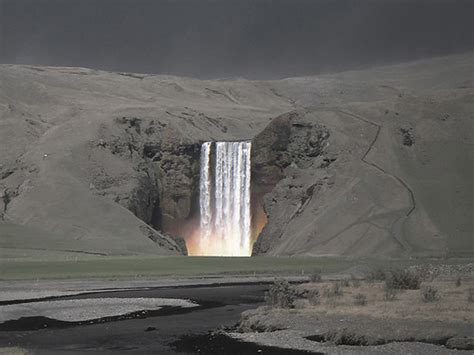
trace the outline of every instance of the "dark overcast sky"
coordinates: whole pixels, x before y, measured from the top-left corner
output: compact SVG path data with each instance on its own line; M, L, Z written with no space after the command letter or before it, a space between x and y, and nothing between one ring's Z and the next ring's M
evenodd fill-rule
M80 66L119 71L162 73L207 78L223 77L274 78L326 72L474 50L474 0L0 0L0 63Z

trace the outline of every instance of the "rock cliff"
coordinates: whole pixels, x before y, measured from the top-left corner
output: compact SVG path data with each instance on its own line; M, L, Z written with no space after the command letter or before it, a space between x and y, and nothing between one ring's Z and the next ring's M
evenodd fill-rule
M252 139L252 184L255 254L276 255L427 256L472 254L472 220L473 112L472 53L392 66L320 76L270 81L226 80L206 81L176 77L104 72L81 68L64 68L0 65L0 250L4 257L78 253L117 255L141 254L166 255L187 253L183 239L191 233L198 221L198 184L200 146L203 141Z

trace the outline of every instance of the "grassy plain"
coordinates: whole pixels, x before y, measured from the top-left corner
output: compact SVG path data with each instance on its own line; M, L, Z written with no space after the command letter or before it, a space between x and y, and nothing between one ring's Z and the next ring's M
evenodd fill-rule
M325 257L195 257L175 256L171 257L129 256L120 257L98 256L83 256L78 257L56 258L1 258L0 263L0 280L59 279L110 278L171 277L203 277L239 275L246 276L256 275L281 276L309 275L319 269L323 274L347 272L350 268L364 268L381 266L388 267L407 266L420 263L443 264L451 263L455 264L472 262L472 259L427 259L421 260L411 259L403 260L361 259Z
M9 259L0 261L0 279L6 280L19 279L53 279L76 278L146 277L161 276L186 276L239 275L268 274L278 276L310 273L315 269L320 269L326 272L336 272L341 271L353 265L353 261L336 258L290 258L268 257L168 257L105 257L85 256L83 257L59 260L51 259Z

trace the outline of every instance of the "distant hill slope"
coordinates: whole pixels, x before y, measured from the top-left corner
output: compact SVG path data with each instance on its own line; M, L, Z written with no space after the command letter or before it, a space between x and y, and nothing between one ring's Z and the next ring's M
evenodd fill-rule
M324 125L331 133L323 155L331 164L325 168L320 156L310 168L287 170L287 178L281 181L269 196L270 220L256 245L257 252L279 255L401 255L472 255L474 248L473 221L474 173L474 55L448 57L313 78L294 78L274 83L275 90L293 102L294 106L304 108L296 122L300 125L311 122ZM303 191L314 185L310 194Z
M196 191L199 145L203 140L254 139L256 157L269 164L279 163L261 155L275 137L264 132L286 128L289 139L280 147L289 159L278 171L273 182L263 182L266 172L255 171L254 185L262 185L262 200L269 220L254 248L256 253L279 255L439 255L473 253L473 209L474 53L390 66L314 77L292 78L276 81L204 81L187 78L96 71L82 68L62 68L0 65L0 212L0 253L9 256L34 254L40 249L59 253L140 254L173 254L186 252L183 243L158 231L162 230L173 237L187 235L196 217ZM318 151L306 149L308 133L316 135L323 131L329 132L317 141ZM295 114L280 127L273 118L294 110Z

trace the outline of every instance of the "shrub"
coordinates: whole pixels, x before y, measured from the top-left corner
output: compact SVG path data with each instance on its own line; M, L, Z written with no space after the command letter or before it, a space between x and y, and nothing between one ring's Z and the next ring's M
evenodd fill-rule
M333 283L330 289L326 290L326 297L328 298L332 298L341 297L343 294L343 290L339 282L334 282L336 283Z
M324 335L324 341L330 341L334 343L334 345L341 345L360 346L364 346L369 345L369 343L365 336L357 334L351 331L346 328L341 328L343 329L332 330Z
M337 299L341 297L343 294L343 290L339 282L334 282L336 283L332 283L331 287L327 289L325 289L324 294L327 298L327 302L330 307L336 307L337 305Z
M384 281L386 278L386 271L382 268L379 267L369 272L366 276L367 280L370 281Z
M365 306L367 303L367 299L366 295L359 293L360 294L356 294L353 298L354 305L363 306Z
M359 288L360 286L360 280L356 279L353 279L352 282L352 286L355 288Z
M307 290L309 289L295 288L295 298L308 298L308 293L311 291Z
M342 283L337 282L333 284L332 289L331 291L334 296L341 297L343 294L343 290L341 284Z
M456 280L455 285L456 287L460 287L461 285L461 278L459 275Z
M275 280L275 282L271 285L269 289L265 294L265 302L270 306L276 308L291 308L295 299L296 292L292 286L285 280Z
M434 302L440 299L439 298L438 290L434 287L430 286L426 286L428 287L425 287L421 290L422 300L427 303L430 302Z
M321 298L321 296L319 290L315 289L309 291L307 296L308 298L309 303L312 305L316 305L320 304Z
M317 283L322 281L321 270L316 269L316 270L313 271L310 276L310 282Z
M345 279L343 279L339 281L340 286L343 287L349 287L350 285L349 280Z
M305 299L300 298L296 298L294 302L293 303L292 309L296 309L294 310L301 309L306 309L309 304L309 302Z
M467 292L468 296L467 298L468 302L472 303L473 301L474 303L474 288L469 288Z
M386 277L385 282L386 287L396 289L402 289L415 290L420 288L421 280L419 276L413 272L406 270L392 270L387 273Z
M384 290L384 299L387 301L394 301L396 298L398 291L395 289L386 284L385 283Z

